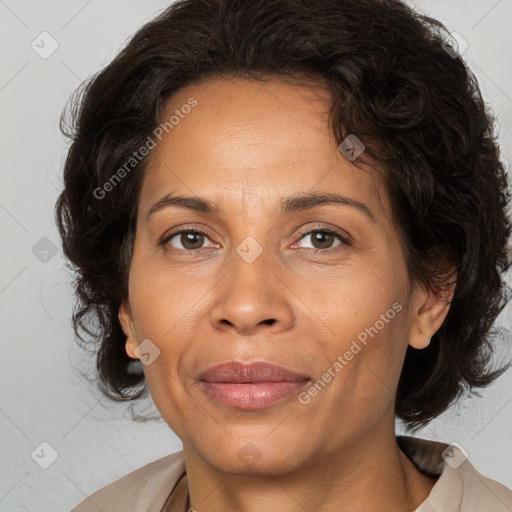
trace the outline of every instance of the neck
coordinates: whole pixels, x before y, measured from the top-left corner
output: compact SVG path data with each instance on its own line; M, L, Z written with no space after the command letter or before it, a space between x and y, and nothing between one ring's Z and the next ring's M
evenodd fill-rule
M392 430L384 435L378 436L374 433L349 444L348 448L314 459L293 472L278 476L269 474L247 475L219 472L192 450L184 444L184 449L191 507L198 512L223 512L227 510L239 510L245 512L255 512L263 510L279 510L283 512L302 512L307 509L322 512L354 512L372 510L412 512L426 499L436 481L421 473L399 449L396 441L395 434Z

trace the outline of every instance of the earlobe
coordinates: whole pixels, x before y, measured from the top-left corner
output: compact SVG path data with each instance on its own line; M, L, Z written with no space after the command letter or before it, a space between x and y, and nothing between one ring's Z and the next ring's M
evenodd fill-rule
M126 342L125 347L126 352L129 357L133 359L138 359L138 358L135 354L135 349L137 348L138 344L137 340L134 338L129 337Z
M430 344L432 336L437 332L443 323L449 311L451 302L454 294L456 282L455 280L440 293L436 294L431 289L423 288L418 292L416 303L417 305L413 311L415 316L413 317L409 334L409 343L413 348L420 349L424 349Z
M409 345L414 348L420 350L425 348L428 347L431 341L432 336L428 336L424 335L425 336L420 336L412 337L409 342Z

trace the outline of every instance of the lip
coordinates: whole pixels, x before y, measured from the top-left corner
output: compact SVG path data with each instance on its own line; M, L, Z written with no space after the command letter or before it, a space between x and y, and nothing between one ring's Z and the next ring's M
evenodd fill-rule
M230 407L247 410L254 410L263 408L285 399L291 395L296 393L310 381L310 377L302 373L296 372L266 361L258 361L250 363L245 363L238 361L232 361L211 367L199 375L201 388L209 397L222 404Z

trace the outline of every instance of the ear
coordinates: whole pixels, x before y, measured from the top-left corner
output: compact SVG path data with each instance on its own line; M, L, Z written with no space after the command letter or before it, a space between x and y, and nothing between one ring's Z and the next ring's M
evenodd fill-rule
M127 338L125 346L126 351L129 357L134 359L138 359L135 354L135 350L138 345L131 308L127 301L121 304L118 313L118 317L123 330Z
M441 326L447 316L454 293L456 284L456 278L457 274L455 268L452 268L448 278L453 278L443 286L443 290L435 294L431 289L419 284L417 284L413 294L413 299L412 320L409 332L409 343L413 348L420 349L426 348L429 345L431 338Z

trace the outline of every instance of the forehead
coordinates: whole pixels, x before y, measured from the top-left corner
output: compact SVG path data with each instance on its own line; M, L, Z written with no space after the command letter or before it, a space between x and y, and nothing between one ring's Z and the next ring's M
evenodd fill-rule
M178 191L183 194L207 196L218 203L225 203L227 207L249 202L260 208L274 197L309 191L339 192L370 205L375 214L390 212L381 178L375 171L356 166L343 156L339 150L329 125L330 95L325 88L293 85L278 79L263 82L254 80L220 78L186 87L177 92L169 102L162 118L163 124L173 118L173 127L166 132L151 153L142 188L139 209L148 210L153 202L168 193ZM181 108L197 101L193 109Z

